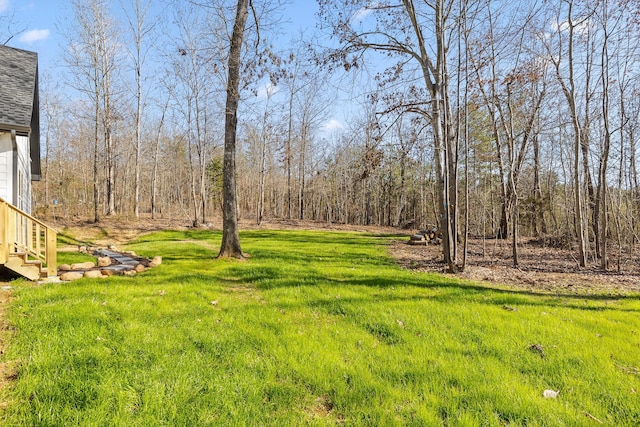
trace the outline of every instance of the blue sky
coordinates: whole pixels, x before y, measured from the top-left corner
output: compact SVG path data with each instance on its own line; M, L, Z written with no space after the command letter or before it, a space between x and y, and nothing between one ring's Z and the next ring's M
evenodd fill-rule
M49 1L45 0L0 0L0 13L14 13L17 23L13 29L26 30L10 41L9 45L19 48L38 52L41 62L48 62L59 48L56 28L59 16L63 13L61 5L68 2Z
M66 16L71 16L71 0L0 0L0 15L14 15L15 24L11 30L20 30L20 34L10 41L9 45L18 48L37 52L39 57L40 74L57 74L64 65L62 57L65 41L61 31L69 24L65 22ZM301 31L312 32L315 24L315 14L319 8L315 0L293 0L281 11L285 22L282 24L283 36L279 39L286 42L294 38L298 38ZM325 126L326 132L342 128L342 120L333 118L329 120ZM120 11L120 0L111 0L114 12ZM158 0L156 4L161 5L164 1ZM126 4L129 0L122 0Z
M47 67L55 64L60 55L58 53L62 48L64 41L59 32L59 28L63 25L65 15L70 15L70 0L0 0L0 14L9 13L15 13L15 17L18 22L16 28L26 30L8 44L18 48L39 52L41 67ZM315 0L294 0L282 11L286 18L285 31L293 35L297 34L300 30L314 25L317 6ZM113 0L114 9L118 9L119 4L118 0Z
M70 24L65 21L65 16L71 16L71 0L0 0L0 15L14 14L17 22L13 30L19 29L23 31L8 43L14 47L37 52L39 56L40 75L54 75L65 72L61 69L64 65L62 54L65 48L65 41L61 31ZM285 7L282 12L284 19L283 27L284 35L279 39L285 43L294 38L298 38L301 31L309 32L313 31L318 7L315 0L291 0L290 4ZM351 114L343 107L339 107L333 113L338 116L328 118L322 128L324 132L331 132L342 129L346 120L344 116ZM114 12L120 10L120 0L111 0ZM156 4L161 5L164 1L158 0ZM122 0L126 4L129 0Z

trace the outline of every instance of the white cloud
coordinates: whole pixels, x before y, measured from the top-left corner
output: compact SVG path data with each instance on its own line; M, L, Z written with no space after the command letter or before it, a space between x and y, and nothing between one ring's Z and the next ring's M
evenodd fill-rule
M35 30L30 30L21 35L19 39L20 41L29 44L38 41L44 40L48 38L50 34L50 30L46 29L33 29Z
M0 12L4 12L8 10L9 8L9 0L0 0Z
M280 90L278 86L270 82L269 82L264 85L258 88L257 94L259 98L266 98L271 96L278 92Z
M596 27L593 21L589 19L584 19L582 20L576 19L573 20L574 28L575 33L581 35L586 35ZM551 30L555 33L564 33L569 31L570 27L570 22L566 20L560 21L551 21Z
M569 29L569 25L568 21L562 21L560 22L556 20L555 20L551 22L551 30L556 33L559 32L564 32L568 30Z
M332 131L344 129L345 127L339 120L335 119L331 119L321 127L326 132L330 132Z
M380 2L376 1L370 4L359 9L352 15L351 20L352 23L364 21L363 20L375 11L373 10L380 7Z
M369 15L374 12L372 10L367 7L363 7L358 10L353 14L352 18L352 22L362 21L363 20Z

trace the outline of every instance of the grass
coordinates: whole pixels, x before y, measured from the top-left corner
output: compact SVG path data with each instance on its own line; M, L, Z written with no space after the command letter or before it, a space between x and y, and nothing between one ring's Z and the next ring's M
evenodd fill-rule
M214 260L221 235L205 231L168 231L145 236L128 247L145 256L163 255L163 265L136 277L116 277L37 287L18 282L8 316L15 333L2 359L15 367L16 379L3 393L8 404L0 419L8 426L81 425L85 426L290 425L484 425L571 426L603 424L621 426L640 426L640 295L551 295L492 289L442 276L402 271L386 254L387 237L353 233L285 231L250 231L242 233L243 249L251 255L248 262ZM546 388L561 391L557 399L542 398Z
M81 263L91 261L95 262L97 258L92 255L86 253L76 252L58 252L57 259L58 265L67 264Z

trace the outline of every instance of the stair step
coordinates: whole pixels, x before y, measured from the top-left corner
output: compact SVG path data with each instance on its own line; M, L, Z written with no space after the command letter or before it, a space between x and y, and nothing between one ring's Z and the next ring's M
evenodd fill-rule
M42 274L42 262L39 260L31 260L26 258L27 255L23 253L16 253L10 255L4 266L14 272L30 280L35 281L41 278Z

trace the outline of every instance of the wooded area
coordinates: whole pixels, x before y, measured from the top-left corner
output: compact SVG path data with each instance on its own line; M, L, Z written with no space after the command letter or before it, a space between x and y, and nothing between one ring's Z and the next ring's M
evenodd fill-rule
M438 228L442 233L443 257L452 272L465 266L467 236L510 239L514 266L518 265L518 242L521 236L542 236L555 245L576 245L578 264L608 268L607 250L631 251L639 241L640 189L636 159L640 120L639 3L626 0L562 0L519 2L488 0L411 0L381 1L319 0L319 29L276 46L279 2L252 0L242 56L236 163L238 214L257 223L269 219L293 219L420 229ZM73 0L74 16L62 24L68 43L64 54L68 73L54 76L41 69L42 133L46 145L43 178L35 194L37 214L45 217L78 216L100 221L101 216L187 218L196 227L221 217L225 98L230 37L238 2L168 2L161 17L151 14L151 0ZM341 96L350 98L351 120L344 129L331 130L326 126Z

